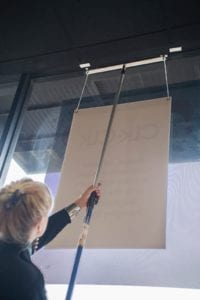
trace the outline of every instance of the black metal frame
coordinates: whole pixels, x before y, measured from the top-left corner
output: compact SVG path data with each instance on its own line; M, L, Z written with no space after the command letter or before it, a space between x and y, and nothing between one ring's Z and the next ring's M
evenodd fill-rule
M19 82L13 101L6 123L0 140L0 186L2 186L5 180L8 170L18 139L21 129L23 123L24 115L28 105L28 102L31 89L31 76L28 74L22 74L20 78Z

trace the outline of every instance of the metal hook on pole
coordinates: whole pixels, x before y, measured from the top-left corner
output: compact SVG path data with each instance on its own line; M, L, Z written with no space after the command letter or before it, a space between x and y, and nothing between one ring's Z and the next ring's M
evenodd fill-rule
M80 237L77 248L73 267L70 280L68 289L66 297L66 300L71 300L75 283L76 278L79 265L81 257L82 251L86 241L89 228L90 221L92 214L94 206L98 201L98 199L95 192L93 192L90 197L88 201L88 204L85 218L84 219L83 229L81 234ZM105 137L100 157L93 184L96 185L98 178L102 165L106 149L114 117L114 116L116 109L120 96L125 76L125 65L123 65L118 89L114 99L109 121L107 128Z

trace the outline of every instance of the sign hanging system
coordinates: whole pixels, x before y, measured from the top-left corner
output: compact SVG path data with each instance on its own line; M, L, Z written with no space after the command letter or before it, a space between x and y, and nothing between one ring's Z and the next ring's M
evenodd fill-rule
M111 111L107 128L99 160L93 182L93 186L97 184L98 180L105 154L109 138L116 109L119 100L125 77L125 72L127 68L150 64L154 63L163 62L164 64L165 77L166 83L167 97L169 97L169 91L167 74L166 61L167 56L163 55L158 57L130 63L117 65L98 69L89 70L90 64L84 64L79 66L85 69L85 75L86 73L85 79L77 107L75 110L76 113L78 113L79 109L84 93L88 80L89 75L116 70L121 70L121 74L119 82L118 89L115 95ZM89 229L90 222L92 215L94 207L98 202L98 197L94 191L89 198L85 216L82 231L78 243L71 275L67 292L66 300L71 300L78 270L81 257L83 249L85 245Z

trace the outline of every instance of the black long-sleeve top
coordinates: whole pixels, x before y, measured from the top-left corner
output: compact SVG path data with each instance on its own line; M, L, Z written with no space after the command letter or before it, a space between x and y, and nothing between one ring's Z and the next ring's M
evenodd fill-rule
M44 284L44 279L42 274L40 270L32 263L31 258L31 251L30 247L22 247L21 245L9 243L5 243L4 241L0 241L0 300L46 300L46 294ZM38 248L39 249L51 241L65 226L71 222L70 218L65 209L63 209L49 217L47 228L43 236L39 239L39 243Z

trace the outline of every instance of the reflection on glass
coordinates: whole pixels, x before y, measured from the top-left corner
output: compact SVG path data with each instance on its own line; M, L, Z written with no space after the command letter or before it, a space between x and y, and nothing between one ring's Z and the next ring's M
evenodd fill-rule
M32 93L30 97L28 108L25 114L23 124L15 150L9 172L7 177L6 182L24 177L29 177L46 182L50 187L54 195L56 194L62 163L65 151L73 113L76 106L79 94L79 90L81 91L82 82L76 78L79 82L79 89L74 89L75 93L76 94L70 93L72 78L61 78L40 80L34 82Z
M45 182L45 174L27 174L17 163L14 159L12 159L8 173L6 179L5 184L9 184L10 182L18 180L21 178L25 178L27 177L40 182Z

